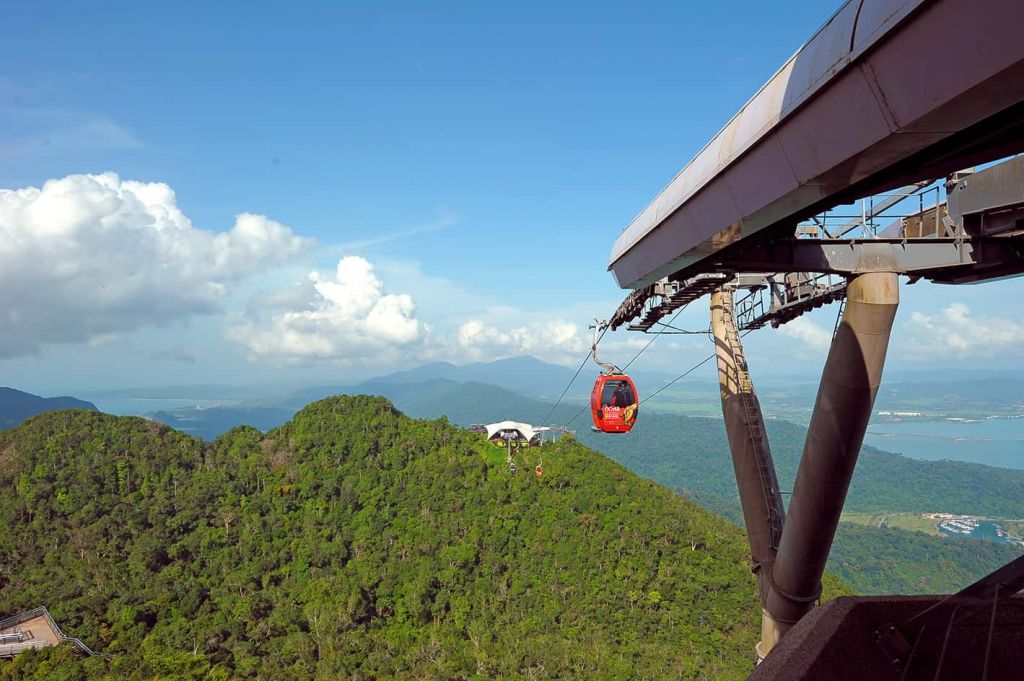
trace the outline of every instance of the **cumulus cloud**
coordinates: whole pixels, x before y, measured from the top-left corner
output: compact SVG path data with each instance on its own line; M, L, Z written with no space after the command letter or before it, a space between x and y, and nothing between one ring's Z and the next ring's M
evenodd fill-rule
M782 335L795 340L802 344L805 350L823 354L827 352L832 340L832 332L824 328L805 316L801 316L779 327L779 331Z
M558 362L566 362L578 357L587 345L579 326L561 320L532 322L508 328L499 328L479 320L470 320L461 325L456 335L455 344L468 360L490 360L519 355L530 355Z
M358 256L346 256L339 261L333 277L326 277L314 271L303 284L264 296L250 303L246 319L227 327L228 338L245 346L253 356L286 361L317 359L346 363L375 361L400 349L415 345L425 338L426 326L415 317L415 302L408 294L385 294L383 284L368 261Z
M901 340L901 347L910 358L933 360L941 353L949 353L957 357L991 357L1010 347L1024 344L1024 324L1011 319L998 317L972 316L969 307L962 303L952 303L933 315L917 312L912 313L906 325L907 337Z
M96 342L155 323L163 323L191 315L216 312L234 282L290 260L311 242L265 216L244 213L238 216L230 232L215 232L196 228L178 206L173 190L166 184L123 180L114 173L95 175L75 175L48 181L40 188L0 190L0 293L4 297L0 318L0 358L35 352L45 343Z

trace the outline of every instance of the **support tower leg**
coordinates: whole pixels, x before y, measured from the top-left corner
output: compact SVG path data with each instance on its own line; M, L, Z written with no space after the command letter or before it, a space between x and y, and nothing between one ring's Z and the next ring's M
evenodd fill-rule
M881 378L891 330L899 300L898 275L889 273L870 273L857 276L849 281L845 309L825 365L774 567L765 610L778 625L777 635L781 637L809 610L820 595L821 580Z
M757 576L759 599L763 609L770 584L769 577L783 531L783 505L759 402L750 379L734 317L732 287L722 287L713 293L711 299L711 326L714 337L723 414L751 551L753 570ZM776 640L775 625L765 613L763 617L762 641L757 646L758 660L762 659L768 650L764 644Z

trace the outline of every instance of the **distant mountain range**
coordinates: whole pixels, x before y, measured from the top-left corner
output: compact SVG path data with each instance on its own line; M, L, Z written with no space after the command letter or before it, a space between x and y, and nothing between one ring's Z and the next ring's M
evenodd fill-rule
M573 377L576 369L548 363L529 356L521 356L489 362L482 362L459 365L446 362L436 362L370 379L349 388L420 383L441 380L459 383L483 383L499 386L508 391L540 399L556 400ZM581 396L589 395L589 388L599 373L598 366L588 363L579 374L567 399L578 402ZM643 391L652 390L675 377L661 372L639 371L630 373Z
M85 391L80 396L98 401L123 398L219 400L244 400L258 406L280 402L287 395L329 395L347 392L362 384L377 383L399 384L443 380L458 382L478 382L498 385L514 392L542 399L557 399L577 368L548 363L530 356L520 356L489 362L480 362L458 365L448 362L439 361L367 379L329 382L323 385L299 388L278 383L242 385L224 385L216 384L165 386ZM640 385L641 391L654 389L675 377L665 372L640 370L631 374ZM597 366L589 362L579 374L573 390L565 398L578 401L587 391L587 382L593 382L598 373Z
M97 407L90 402L64 396L45 398L8 387L0 387L0 429L15 427L29 417L45 412L68 409L82 409L92 411L97 411Z

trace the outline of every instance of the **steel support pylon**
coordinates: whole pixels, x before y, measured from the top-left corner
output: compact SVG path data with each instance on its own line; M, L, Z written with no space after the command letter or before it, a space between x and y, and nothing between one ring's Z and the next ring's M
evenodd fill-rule
M822 377L774 566L769 574L770 582L765 607L766 618L775 623L774 640L762 640L765 653L808 611L820 596L822 576L880 382L892 326L899 300L898 275L890 273L869 273L850 279L842 320L833 339Z
M754 572L757 576L759 603L764 607L770 585L770 576L783 530L783 505L759 402L751 382L734 316L732 287L721 287L711 294L711 326L715 344L722 409L750 546ZM758 660L763 659L768 650L764 645L777 639L774 623L766 616L763 620L762 640L757 645Z

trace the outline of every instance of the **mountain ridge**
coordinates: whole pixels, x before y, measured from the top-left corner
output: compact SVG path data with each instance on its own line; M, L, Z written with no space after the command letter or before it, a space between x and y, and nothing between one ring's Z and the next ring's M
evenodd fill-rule
M31 416L48 411L70 409L80 409L92 411L98 411L97 407L92 403L69 396L43 397L9 387L0 387L0 429L14 427Z

